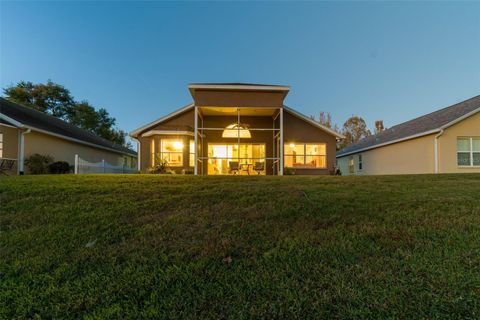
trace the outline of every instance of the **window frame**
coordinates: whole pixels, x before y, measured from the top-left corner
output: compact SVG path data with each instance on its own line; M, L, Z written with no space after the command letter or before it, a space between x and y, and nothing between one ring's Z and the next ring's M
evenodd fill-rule
M480 154L480 151L474 151L473 148L473 140L475 139L479 139L480 141L480 137L476 136L458 136L456 141L457 141L456 153L457 157L456 156L457 166L459 168L480 168L480 165L475 165L474 163L474 159L473 155L476 154ZM459 151L458 148L458 141L461 139L468 139L469 141L469 151ZM460 165L458 162L458 154L461 154L469 154L470 165Z
M189 160L188 158L189 163L189 167L192 168L195 166L195 160L196 162L195 155L195 140L193 139L189 139ZM191 145L193 141L193 149L192 151Z
M3 158L3 132L0 132L0 158Z
M159 152L157 153L160 157L160 159L164 159L163 155L166 154L170 154L168 155L175 154L180 154L181 156L181 162L182 163L173 165L167 162L167 167L174 167L178 168L180 167L184 167L184 161L185 161L184 157L185 143L183 138L178 138L180 139L174 138L161 138L159 142ZM163 145L164 141L168 141L170 140L176 142L181 142L183 146L181 150L182 151L163 151Z
M284 144L284 150L285 150L285 146L290 144L291 143L298 145L303 145L303 154L291 154L283 152L285 153L283 155L284 159L284 163L286 163L285 158L290 156L303 157L303 166L295 166L297 167L284 165L284 168L292 169L311 170L324 170L328 168L328 158L327 143L325 142L291 142L289 143L285 143ZM307 145L324 145L325 147L325 154L323 155L308 155L306 151ZM325 157L325 166L323 167L307 167L307 157L310 157L308 156L313 157Z

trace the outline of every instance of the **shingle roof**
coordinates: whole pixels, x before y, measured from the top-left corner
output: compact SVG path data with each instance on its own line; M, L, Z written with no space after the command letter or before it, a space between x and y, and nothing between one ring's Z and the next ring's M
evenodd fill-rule
M136 152L132 150L116 144L105 139L101 138L86 130L77 127L57 118L35 110L7 100L0 97L0 113L24 125L24 126L49 132L55 134L78 140L91 144L97 145L98 147L103 149L107 148L120 153L124 153L132 155L136 155Z
M419 136L439 131L445 126L463 117L480 110L480 95L464 101L406 122L396 125L375 135L370 136L344 148L337 153L337 157L348 155L362 150L371 149L400 140L415 136Z

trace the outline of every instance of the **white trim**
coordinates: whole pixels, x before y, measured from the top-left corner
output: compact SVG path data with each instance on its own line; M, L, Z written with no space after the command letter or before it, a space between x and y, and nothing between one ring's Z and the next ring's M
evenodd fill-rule
M194 103L191 103L171 113L143 126L135 130L130 132L129 135L130 136L134 138L137 137L140 132L149 128L150 127L158 124L169 119L182 113L189 110L190 108L194 107Z
M283 108L281 108L280 111L280 117L279 121L280 127L280 152L279 167L280 165L279 171L279 175L282 176L283 176L284 172L284 126Z
M289 91L291 86L257 85L249 85L245 84L241 85L221 84L190 84L188 87L189 90L194 89L209 89L232 90L243 90L266 91Z
M194 109L194 137L195 155L194 174L194 175L198 175L198 130L198 107L195 106Z
M340 134L333 130L313 120L308 117L289 107L285 106L284 105L284 109L289 112L293 115L327 132L335 136L340 139L344 139L346 137L341 134Z
M150 130L152 131L148 131L141 135L143 137L148 137L154 135L185 135L194 136L194 133L190 131L177 131L159 130Z
M12 118L9 117L4 114L0 113L0 119L2 119L10 123L19 128L21 128L26 127L23 124L17 121Z
M138 171L141 171L141 144L137 139L137 165Z
M480 168L480 165L474 165L474 154L479 152L473 150L473 140L476 139L480 138L480 137L474 136L457 136L457 153L456 151L457 157L457 167L460 168ZM458 138L469 139L470 143L470 147L468 152L466 151L458 151ZM470 165L459 165L458 162L458 154L461 153L469 153L470 159Z
M373 149L384 146L404 141L424 136L440 132L442 130L438 129L433 129L435 130L432 130L417 134L402 138L375 145L359 149L339 155L337 155L337 159L350 155Z
M119 154L121 154L129 156L136 157L137 155L132 154L125 152L102 146L99 145L74 138L58 134L48 131L40 129L30 126L28 126L28 128L38 132L57 137L66 140L89 146L96 148L105 150L113 152Z

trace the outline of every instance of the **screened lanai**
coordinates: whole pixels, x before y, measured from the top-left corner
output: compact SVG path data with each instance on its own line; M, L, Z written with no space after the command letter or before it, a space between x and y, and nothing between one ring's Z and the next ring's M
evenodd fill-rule
M283 175L283 160L282 153L283 135L282 131L283 117L283 107L201 107L195 106L195 126L194 133L196 150L194 174L206 175Z

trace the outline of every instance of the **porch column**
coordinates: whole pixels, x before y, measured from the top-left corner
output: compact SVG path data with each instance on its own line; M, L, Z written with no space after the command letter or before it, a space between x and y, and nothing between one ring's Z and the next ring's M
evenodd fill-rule
M284 170L284 135L283 116L283 108L284 107L280 108L280 147L279 145L280 150L279 169L279 175L281 175L282 177Z
M195 158L194 171L194 175L198 175L198 160L199 162L198 155L198 108L199 107L195 106L194 117L195 115L194 124L194 139L195 153L194 151Z

